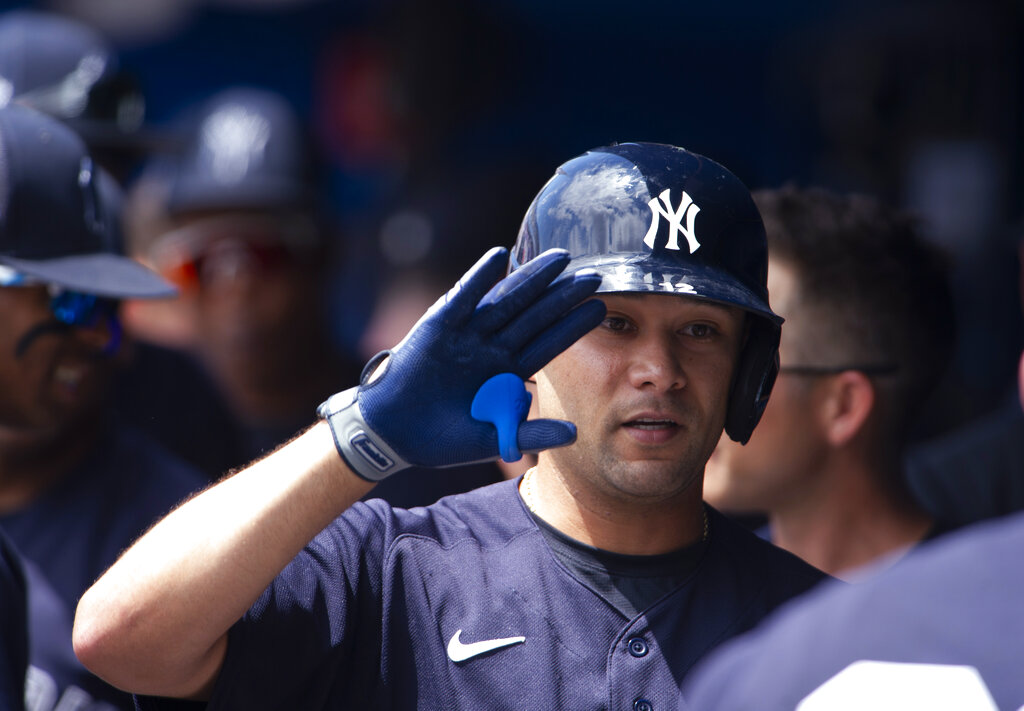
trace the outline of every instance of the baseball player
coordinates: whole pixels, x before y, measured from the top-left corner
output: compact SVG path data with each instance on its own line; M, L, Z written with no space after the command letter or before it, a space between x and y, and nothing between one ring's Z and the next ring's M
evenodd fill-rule
M139 693L142 708L160 708L162 696L204 700L211 709L447 708L662 709L676 706L681 680L706 652L820 581L824 574L705 507L701 500L702 469L722 430L744 441L755 426L775 376L780 324L767 302L764 228L748 192L734 175L705 157L672 146L631 143L595 149L562 165L532 202L513 250L493 249L434 305L395 348L371 360L358 387L331 396L319 410L324 419L277 451L186 503L150 531L82 597L76 619L75 650L86 665L114 684ZM376 500L354 504L378 480L407 465L439 467L500 456L513 461L523 452L539 452L539 463L525 475L407 511ZM539 418L522 420L531 402L520 381L536 375Z
M145 122L145 97L110 41L86 23L57 12L21 8L0 13L0 106L11 104L25 106L56 119L79 135L97 168L94 182L115 220L108 220L112 249L138 257L139 220L123 213L135 200L126 200L121 190L126 180L138 184L135 174L144 158L167 160L179 142L170 132ZM118 370L113 397L120 416L136 425L175 454L215 477L247 460L234 457L233 438L222 436L215 440L212 434L232 426L225 403L204 371L185 353L144 339L161 329L165 315L178 299L127 299L118 306L118 322L124 330L117 351ZM187 403L187 407L175 408L175 403ZM144 319L147 329L137 328Z
M950 526L931 517L915 500L906 484L903 457L908 437L949 362L954 347L954 308L943 254L927 241L912 217L870 196L790 186L754 192L753 197L766 226L769 255L768 282L775 310L787 319L780 345L780 375L758 428L745 447L723 437L705 470L705 500L725 512L766 513L771 541L821 569L843 579L865 575L865 566L892 563L913 546L947 532Z
M119 298L173 295L173 286L118 251L110 224L116 216L100 187L97 169L80 138L57 119L14 103L0 108L0 394L0 525L23 559L27 589L31 647L25 695L31 711L48 711L55 708L131 709L132 698L95 678L75 659L70 646L73 611L81 594L148 526L207 481L203 476L172 457L111 411L108 398L122 340L117 308Z
M1020 608L1020 591L1024 585L1024 568L1018 562L1024 546L1024 513L966 528L917 549L900 565L858 585L823 586L749 635L719 650L695 675L679 708L704 711L875 709L882 711L986 711L1024 709L1024 675L1020 671L1024 650L1024 620ZM1020 400L1024 405L1024 354L1019 365Z

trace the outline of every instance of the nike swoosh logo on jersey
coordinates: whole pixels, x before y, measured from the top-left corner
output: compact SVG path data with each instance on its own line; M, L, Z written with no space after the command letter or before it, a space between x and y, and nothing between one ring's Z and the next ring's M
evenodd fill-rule
M447 649L448 657L454 662L461 662L490 651L518 644L525 642L525 637L521 636L486 640L465 644L460 641L461 628L450 639Z

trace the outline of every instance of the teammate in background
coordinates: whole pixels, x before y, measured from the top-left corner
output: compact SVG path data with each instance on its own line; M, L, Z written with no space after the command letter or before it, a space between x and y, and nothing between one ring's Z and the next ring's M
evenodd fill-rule
M682 680L697 661L723 640L751 627L778 605L817 584L824 574L717 514L700 500L704 465L724 429L744 441L756 424L775 375L780 320L767 305L764 229L748 192L736 177L704 156L657 144L623 144L596 149L563 164L535 198L523 223L506 279L506 250L493 249L444 297L440 298L394 350L370 361L361 385L328 398L319 411L325 418L280 449L186 503L146 534L83 596L76 620L76 651L85 664L115 685L146 695L208 699L210 709L350 708L362 703L381 708L664 708L676 705ZM523 451L540 451L539 463L529 474L413 510L395 509L378 500L356 503L376 482L408 463L435 468L499 456L512 461ZM528 405L519 380L536 374L540 418L521 422ZM159 700L143 697L142 708L159 708Z
M130 699L87 673L75 659L70 646L72 615L80 595L147 526L204 483L206 478L169 455L135 429L114 417L109 399L121 334L116 301L128 297L152 298L174 294L170 284L117 252L109 220L114 219L97 183L97 171L78 136L55 119L20 105L0 107L0 204L5 206L0 217L0 525L23 556L29 596L31 654L26 695L33 710L81 702L96 703L96 709L131 708Z
M0 14L0 105L12 103L29 107L56 118L81 137L97 167L96 183L103 199L111 204L111 238L117 252L122 252L124 240L120 222L123 183L131 180L143 161L161 155L166 160L175 145L170 133L154 129L145 122L145 99L137 82L121 64L111 43L91 27L75 19L53 12L19 9ZM129 299L121 305L120 317L125 331L116 356L120 366L115 399L123 417L134 422L174 453L215 477L239 462L230 436L214 437L230 428L231 419L212 383L195 360L182 351L147 338L157 328L155 316L174 312L174 299ZM187 402L187 415L169 406L174 402ZM141 319L147 320L148 329L137 328Z
M942 711L1016 709L1024 708L1024 676L1020 673L1024 652L1024 620L1020 607L1020 591L1024 586L1024 567L1017 563L1024 548L1024 513L965 528L916 549L903 563L857 586L825 586L776 614L756 631L724 647L696 672L679 708L704 711L812 711L841 708L876 709L883 711ZM1024 353L1018 375L1020 401L1024 405Z
M234 421L229 433L209 433L213 448L231 440L239 449L232 467L240 467L305 428L318 403L339 383L357 382L363 365L334 341L329 324L329 282L344 254L344 244L321 202L318 167L310 140L299 116L281 95L262 89L239 87L219 91L199 108L186 152L169 179L166 210L173 228L154 241L150 252L153 265L176 282L188 301L179 302L195 325L197 354L226 400ZM433 503L442 495L464 491L501 478L494 465L460 468L447 481L405 472L381 487L378 495L408 506ZM163 408L177 400L172 396L150 399L153 408Z
M769 288L776 311L786 319L780 346L781 365L779 378L760 425L745 447L723 437L709 463L705 483L705 499L723 511L767 514L771 541L827 572L844 577L873 561L895 554L946 529L918 506L905 484L903 462L906 442L915 417L945 369L954 342L952 304L942 259L918 234L914 221L866 196L836 194L820 189L784 188L753 193L766 226L769 255Z
M308 415L332 385L356 380L362 366L332 344L327 326L325 283L341 243L320 207L314 154L301 120L284 98L272 91L237 87L221 91L204 102L190 128L186 148L169 184L167 212L174 229L157 239L151 250L155 265L193 299L197 353L225 397L242 430L244 463L289 438L308 423Z

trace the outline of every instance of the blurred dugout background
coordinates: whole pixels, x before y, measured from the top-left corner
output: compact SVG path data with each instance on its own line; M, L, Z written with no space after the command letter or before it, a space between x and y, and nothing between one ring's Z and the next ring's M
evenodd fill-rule
M753 189L789 181L870 192L924 215L932 237L956 253L960 346L953 370L921 433L937 433L997 407L1009 392L1022 342L1018 251L1022 230L1022 3L985 0L778 2L660 0L643 3L566 0L52 0L0 5L58 11L85 21L102 31L121 52L122 66L138 76L147 99L147 122L169 125L182 110L225 86L247 83L276 90L292 101L314 131L329 169L324 189L344 229L349 255L339 269L335 303L337 339L356 345L383 285L414 273L443 289L490 245L512 243L528 201L558 163L591 147L616 141L645 140L679 144L723 162Z

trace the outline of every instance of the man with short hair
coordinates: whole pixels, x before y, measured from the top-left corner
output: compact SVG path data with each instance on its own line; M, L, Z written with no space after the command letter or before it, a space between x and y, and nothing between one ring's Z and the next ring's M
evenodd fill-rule
M1020 661L1024 655L1024 619L1020 611L1020 591L1024 584L1024 568L1017 562L1024 547L1024 514L1018 513L1000 519L969 526L913 550L904 562L858 585L825 585L774 615L756 630L720 648L692 676L678 706L681 711L821 711L850 708L901 711L908 709L991 711L1024 708L1024 681ZM1024 353L1018 367L1019 399L1024 406Z
M776 310L787 319L780 345L781 366L779 378L759 427L745 447L723 437L709 463L705 484L706 500L723 510L738 513L766 513L771 541L833 575L844 576L946 530L918 505L904 479L904 450L918 414L948 363L954 340L952 303L943 259L920 235L914 220L870 197L788 186L780 189L756 191L753 196L766 225L769 256L769 287Z
M280 449L185 504L151 530L82 598L76 620L76 651L85 664L112 683L143 695L208 700L207 708L481 708L658 709L676 703L682 679L705 653L821 580L823 574L704 506L700 496L703 468L723 429L742 441L751 435L775 376L780 320L767 305L764 229L746 188L718 163L674 146L630 143L595 149L562 165L532 202L509 260L504 249L493 249L424 315L397 347L370 361L359 386L330 397L319 409L324 419ZM538 464L524 476L444 499L429 507L403 510L378 500L356 503L377 481L406 466L444 467L485 459L517 460L522 452L540 452ZM521 381L536 374L539 419L524 419L531 403ZM142 708L160 708L160 699L140 697Z

